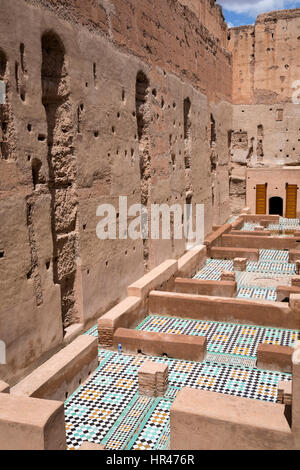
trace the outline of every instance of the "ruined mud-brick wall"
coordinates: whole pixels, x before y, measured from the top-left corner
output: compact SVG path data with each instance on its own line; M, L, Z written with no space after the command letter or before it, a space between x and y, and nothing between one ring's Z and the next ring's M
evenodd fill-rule
M299 101L300 81L300 9L274 12L258 16L255 26L240 27L231 29L229 45L233 55L233 126L231 136L231 155L232 165L230 187L232 210L237 213L246 205L246 173L247 167L261 167L294 166L300 164L300 111L299 104L293 104L293 98Z
M174 221L171 241L119 240L101 241L96 237L97 207L104 203L113 203L118 213L119 196L128 196L128 205L142 202L149 207L151 203L205 203L205 231L210 232L213 223L223 223L229 215L228 152L228 132L231 128L231 56L199 21L195 14L175 0L139 1L54 0L48 1L0 0L0 78L7 84L7 104L1 108L0 207L0 282L1 288L0 337L7 345L7 365L0 367L0 379L13 383L63 345L76 324L92 325L96 318L125 296L127 287L148 269L167 259L180 256L185 250L184 242L173 239Z
M228 49L228 28L223 14L222 7L214 0L179 0L181 4L187 6L191 11L195 13L197 17L200 21L215 37L220 43L222 47Z

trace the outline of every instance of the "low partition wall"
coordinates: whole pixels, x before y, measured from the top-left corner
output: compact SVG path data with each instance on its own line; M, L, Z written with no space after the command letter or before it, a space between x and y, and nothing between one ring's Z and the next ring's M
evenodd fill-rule
M293 375L292 390L291 419L287 419L285 404L275 404L217 393L185 388L178 393L172 406L170 412L171 450L286 450L291 449L295 450L300 448L300 351L298 344L293 354L292 361L292 371Z
M233 233L229 234L222 235L222 246L226 247L241 248L271 249L275 250L296 249L300 246L300 238L294 237L267 237L260 235L250 237L247 235L235 235Z
M283 328L294 329L300 329L300 301L299 296L292 295L290 305L285 303L232 298L200 296L188 294L161 292L152 291L150 295L149 302L149 314L165 315L208 321L215 321Z
M263 215L257 214L244 214L243 217L245 223L258 223L258 224L262 221L267 221L271 224L279 224L280 216L278 215L271 215L267 214Z
M5 393L0 393L0 450L66 450L66 431L64 415L64 404L61 402L24 397L13 396Z
M231 223L232 229L233 230L239 230L243 227L244 223L244 214L240 216L235 220L235 221Z
M171 450L272 450L295 449L291 429L285 416L285 406L281 405L205 391L189 388L184 388L178 393L170 411Z
M212 281L192 279L180 278L176 278L175 283L175 289L177 293L182 293L191 294L212 296L225 297L235 297L237 292L237 283L233 281Z
M98 320L98 339L100 347L111 347L113 343L114 332L119 328L133 328L139 324L145 317L147 313L146 303L141 299L137 297L128 297L117 305Z
M247 235L248 236L257 236L258 234L258 232L256 231L244 231L236 230L232 232L230 232L230 234L243 236ZM271 234L271 232L267 231L259 231L259 236L269 237Z
M65 348L60 351L16 385L11 390L11 395L18 396L22 396L64 401L80 386L98 366L98 347L97 338L87 335L82 335Z
M289 300L291 295L294 294L300 294L300 289L299 287L287 286L278 286L276 290L277 296L277 301L280 302Z
M128 296L137 297L141 299L145 299L153 289L173 290L174 286L175 278L177 274L178 268L178 261L171 259L172 260L167 260L149 272L127 288L127 292Z
M148 332L137 330L126 329L120 328L115 332L113 340L113 346L117 349L120 343L123 352L136 354L138 353L142 353L153 356L166 356L172 358L194 361L203 361L205 357L207 349L207 342L206 337L168 334L164 333Z
M259 259L259 249L249 248L242 248L222 247L215 247L211 248L210 253L211 258L216 259L226 259L245 258L250 261L258 261Z
M257 351L257 366L259 369L263 369L283 372L286 373L292 373L292 362L293 348L285 346L281 346L268 344L259 344Z

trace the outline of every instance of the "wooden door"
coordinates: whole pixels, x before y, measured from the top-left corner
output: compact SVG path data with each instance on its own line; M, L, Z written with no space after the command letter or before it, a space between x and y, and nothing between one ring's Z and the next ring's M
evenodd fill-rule
M267 192L267 186L264 184L260 184L256 185L256 214L266 214L266 210Z
M297 210L297 185L290 185L288 184L286 188L286 218L296 218Z

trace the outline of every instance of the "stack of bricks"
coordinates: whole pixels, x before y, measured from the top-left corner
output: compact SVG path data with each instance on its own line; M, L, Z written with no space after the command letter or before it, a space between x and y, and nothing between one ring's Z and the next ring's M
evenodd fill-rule
M247 267L247 259L245 258L235 258L234 261L234 270L237 271L246 271Z
M109 347L113 345L113 336L114 332L113 328L109 328L101 327L99 328L98 329L98 341L100 346L103 347Z
M282 381L278 383L278 392L277 403L287 405L292 405L292 382L291 382Z
M145 396L152 397L159 397L164 396L167 390L168 386L168 365L156 363L148 361L147 360L139 370L139 390L140 394Z
M221 273L221 281L231 281L235 282L236 281L235 272L223 270Z
M300 260L296 260L295 265L296 263L296 274L299 275L300 275Z
M291 281L292 287L300 287L300 275L299 275L292 277Z

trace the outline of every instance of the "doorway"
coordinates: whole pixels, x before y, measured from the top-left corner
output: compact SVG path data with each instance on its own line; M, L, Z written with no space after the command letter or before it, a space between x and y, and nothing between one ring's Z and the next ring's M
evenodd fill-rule
M272 215L278 215L283 216L283 199L280 197L271 197L269 201L269 214Z

